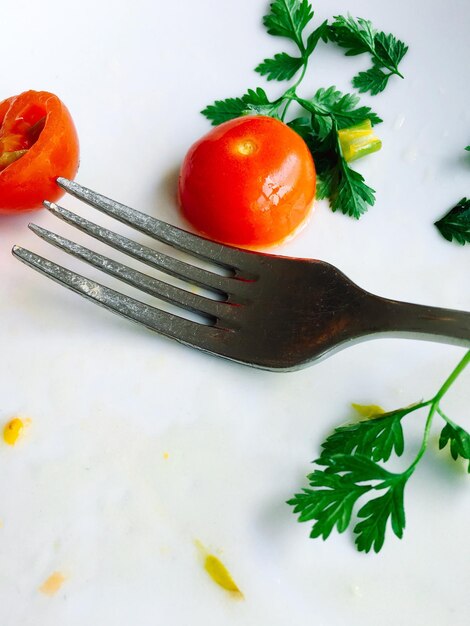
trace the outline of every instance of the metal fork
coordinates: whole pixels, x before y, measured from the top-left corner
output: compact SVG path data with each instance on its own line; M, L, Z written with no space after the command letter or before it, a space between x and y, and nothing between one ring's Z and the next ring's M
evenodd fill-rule
M146 304L78 274L18 246L11 251L21 261L59 283L90 300L152 330L209 353L259 368L274 370L293 370L308 365L338 349L374 335L390 334L436 340L470 347L470 313L394 301L371 294L357 286L332 265L318 260L289 258L243 250L223 245L192 234L107 198L67 179L59 178L56 182L67 192L106 214L163 243L224 268L227 275L201 268L135 242L87 220L54 203L43 202L50 212L89 235L154 268L214 293L214 298L194 293L147 275L33 224L28 225L42 239L142 291L184 309L202 314L208 323L194 321Z

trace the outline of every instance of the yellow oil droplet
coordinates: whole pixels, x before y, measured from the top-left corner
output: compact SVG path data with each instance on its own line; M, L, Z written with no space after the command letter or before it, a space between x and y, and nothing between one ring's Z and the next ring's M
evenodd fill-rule
M163 453L163 457L166 461L169 457L169 453L168 452L165 452Z
M369 419L376 417L385 413L384 409L377 405L365 405L357 404L353 403L352 406L355 411L362 417Z
M9 445L13 446L17 441L25 425L23 421L19 418L15 417L8 422L4 427L3 434L4 441Z
M229 571L219 558L214 555L209 553L199 541L195 542L204 559L204 568L214 582L225 590L243 599L243 594L233 579Z
M257 146L255 142L251 140L247 140L240 142L237 147L240 154L247 156L252 154L257 150Z
M58 572L54 572L46 579L39 589L40 592L48 596L52 596L58 592L62 586L65 581L65 577L62 573Z

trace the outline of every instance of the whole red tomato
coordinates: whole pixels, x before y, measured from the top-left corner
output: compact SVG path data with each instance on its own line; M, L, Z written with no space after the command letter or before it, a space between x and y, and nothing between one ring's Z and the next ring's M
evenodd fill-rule
M9 98L0 103L0 213L8 213L26 211L41 207L44 199L55 201L64 193L55 182L58 175L73 179L78 168L79 158L79 150L78 139L74 124L68 110L58 97L48 92L27 91L17 96Z
M285 124L274 118L263 116L245 116L224 123L216 127L194 144L187 153L181 169L179 181L179 199L183 214L194 227L210 238L225 243L244 246L266 246L279 242L296 229L307 216L315 196L316 176L313 159L303 139Z

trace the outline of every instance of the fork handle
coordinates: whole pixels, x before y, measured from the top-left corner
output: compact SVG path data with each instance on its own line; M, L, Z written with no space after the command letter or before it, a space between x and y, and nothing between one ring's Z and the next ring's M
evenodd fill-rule
M370 324L369 330L375 333L391 333L419 339L439 340L448 343L470 347L470 312L414 304L387 299L372 295L371 309L368 316Z

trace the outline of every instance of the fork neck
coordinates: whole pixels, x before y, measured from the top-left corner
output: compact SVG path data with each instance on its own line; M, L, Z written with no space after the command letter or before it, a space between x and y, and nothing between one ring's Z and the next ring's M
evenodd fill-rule
M392 300L372 295L367 307L368 311L367 319L364 320L366 333L398 334L404 337L437 341L458 345L470 348L470 313L443 308L414 304Z

